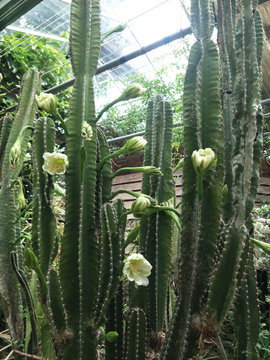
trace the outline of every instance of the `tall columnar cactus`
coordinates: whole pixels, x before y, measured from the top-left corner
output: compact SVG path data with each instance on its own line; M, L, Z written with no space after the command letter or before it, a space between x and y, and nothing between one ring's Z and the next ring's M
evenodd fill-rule
M171 254L172 222L170 216L164 212L160 212L141 219L140 230L140 246L144 249L146 257L153 267L149 280L150 280L149 287L139 290L145 294L140 294L140 298L145 299L148 295L148 304L144 306L145 311L149 310L149 318L151 329L157 337L163 326L166 300L169 278L170 260ZM164 176L160 177L151 175L143 174L142 193L147 194L156 199L159 204L165 204L173 207L175 204L175 193L171 165L172 131L172 121L173 119L171 105L159 96L155 96L149 103L147 111L146 130L146 139L148 142L145 151L144 165L159 167Z
M40 78L38 74L35 70L31 69L25 75L22 82L22 88L18 110L12 122L10 115L6 116L1 123L1 155L1 180L0 201L1 205L0 238L0 271L1 275L0 280L0 287L1 305L13 339L21 343L23 339L23 324L18 304L22 304L21 294L17 285L16 279L12 273L12 269L10 261L10 251L17 251L19 254L19 264L22 265L22 250L20 246L16 241L19 236L18 224L16 224L17 213L16 204L16 190L11 181L17 177L21 169L31 133L27 129L19 146L19 151L16 155L17 167L13 169L10 166L10 151L17 139L19 134L24 127L32 125L36 108L35 99L35 94L40 91Z
M181 236L180 283L180 292L162 353L161 359L180 359L186 351L188 357L194 353L195 340L203 340L206 336L218 334L224 318L228 312L236 294L237 283L244 281L246 291L240 291L239 297L245 296L244 301L251 308L245 322L236 320L237 326L242 335L238 347L245 353L238 356L256 358L255 344L258 328L250 330L258 318L256 304L256 290L252 265L247 272L237 270L248 266L247 262L252 262L252 255L247 255L249 247L243 252L244 244L248 242L249 224L247 222L254 203L258 182L258 167L261 138L255 135L261 135L261 123L255 121L259 105L260 64L262 43L260 18L255 4L250 1L240 1L236 4L241 14L236 24L235 3L228 1L218 2L218 19L221 61L215 43L210 39L213 28L212 4L208 0L192 1L191 12L191 20L193 32L197 39L191 50L184 91L184 114L185 130L184 137L185 159L183 171L182 230ZM191 160L191 154L199 148L212 148L216 154L218 161L215 167L206 173L203 179L203 198L200 202L197 193L196 175ZM228 199L226 204L222 204L222 188L224 184L228 187ZM225 184L223 180L223 170L225 170ZM249 278L241 280L243 274ZM245 330L247 335L243 337Z
M0 202L0 289L1 303L14 343L26 345L27 352L51 359L75 360L96 359L98 352L98 330L105 325L105 331L119 333L116 342L106 342L106 360L144 360L146 339L149 334L157 348L160 331L165 330L166 336L160 358L164 360L176 360L193 356L207 336L218 336L223 320L236 297L234 317L238 341L236 359L257 359L255 348L258 334L258 313L256 302L256 282L254 276L253 251L249 238L252 227L250 213L254 204L258 182L259 159L262 139L262 116L259 107L260 64L262 53L262 29L259 15L253 0L229 1L219 0L217 13L220 51L212 40L213 22L212 3L208 0L191 0L191 22L196 41L191 50L184 88L184 139L185 157L183 169L183 191L181 209L181 225L180 254L177 265L177 293L171 296L170 269L174 220L180 230L171 166L172 110L169 104L158 95L149 102L146 125L146 146L144 165L160 176L143 173L142 196L133 205L131 211L140 217L139 250L153 266L148 286L129 286L129 315L123 316L124 286L120 279L123 268L126 244L137 236L137 228L125 242L126 211L121 200L110 202L115 194L111 195L112 179L109 148L103 133L97 126L95 112L93 82L100 50L100 17L99 0L73 0L71 7L71 58L75 79L66 132L67 144L67 159L58 153L57 161L66 166L66 212L63 238L58 239L53 204L54 178L47 168L50 155L54 150L55 126L50 119L42 118L33 123L36 106L35 96L40 90L40 79L36 70L29 70L24 78L19 108L14 120L8 115L1 120L0 139L1 179ZM33 152L33 184L31 249L25 249L25 263L33 272L29 285L23 270L23 248L18 241L20 237L16 188L32 126L34 127ZM195 159L202 154L210 154L214 152L217 159L212 158L205 173ZM27 331L24 342L24 326L19 308L26 303L29 313L26 323ZM60 249L59 269L53 262ZM16 277L24 291L18 289ZM236 5L240 15L236 17ZM198 149L209 149L197 153Z

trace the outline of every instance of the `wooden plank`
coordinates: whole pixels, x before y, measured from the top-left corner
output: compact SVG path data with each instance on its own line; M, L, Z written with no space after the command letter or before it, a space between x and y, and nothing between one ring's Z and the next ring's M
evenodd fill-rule
M121 189L125 190L129 190L133 191L137 193L141 193L142 179L142 173L132 173L134 174L121 175L113 179L112 192L114 192ZM265 177L261 177L260 180L257 195L255 202L255 206L258 206L263 203L270 200L270 178ZM174 174L174 178L176 197L176 204L178 204L181 200L183 181L183 174L182 169L178 169ZM120 198L124 200L124 205L128 211L131 207L132 203L136 198L126 193L118 194L116 198ZM129 218L133 218L133 215L129 215Z
M269 186L265 187L260 186L258 189L257 194L257 195L260 194L268 194L269 196L270 192L270 188Z
M270 178L264 177L260 177L260 178L259 184L263 184L266 185L264 184L270 185Z
M112 192L116 192L115 191L123 189L123 190L140 191L141 189L142 183L140 182L135 182L137 183L125 184L121 184L113 185L112 188Z
M140 173L134 172L133 174L121 175L118 176L113 179L112 182L113 185L119 184L130 183L140 181L141 183L142 179L142 173Z

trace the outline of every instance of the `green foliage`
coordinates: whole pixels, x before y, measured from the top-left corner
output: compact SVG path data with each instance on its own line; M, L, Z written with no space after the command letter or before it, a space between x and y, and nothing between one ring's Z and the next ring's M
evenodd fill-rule
M18 88L22 80L24 73L30 68L34 68L42 73L42 89L45 90L68 80L72 77L72 71L70 61L66 59L67 47L67 43L49 39L36 37L32 35L26 35L20 32L13 32L12 35L3 35L0 40L1 72L3 76L0 89L2 94L7 94L0 97L0 109L4 109L9 106L16 104L19 93ZM61 94L60 101L61 105L60 110L61 115L67 114L67 101L71 92L71 88ZM61 36L66 39L69 35L65 33Z
M269 360L270 358L270 335L269 330L265 328L266 324L261 324L261 330L259 336L259 341L257 345L257 348L259 352L260 359L263 360Z

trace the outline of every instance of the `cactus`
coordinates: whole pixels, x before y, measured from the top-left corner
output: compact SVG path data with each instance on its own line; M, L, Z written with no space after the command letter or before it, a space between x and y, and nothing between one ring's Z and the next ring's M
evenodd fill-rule
M97 359L99 348L98 331L104 326L106 332L117 332L118 336L113 343L105 340L106 360L145 360L145 346L148 341L157 351L161 348L160 331L167 333L160 355L160 360L189 358L197 354L197 341L201 345L208 336L219 336L223 320L235 299L235 326L238 336L236 359L257 359L255 348L258 335L258 316L253 261L253 251L249 236L252 225L250 214L254 204L258 183L258 173L262 136L262 115L259 107L260 65L262 54L262 25L253 0L239 0L237 4L241 15L236 23L236 2L218 0L219 51L211 39L214 23L212 4L209 0L191 0L191 22L196 41L191 49L184 87L184 141L183 188L181 213L176 209L174 184L171 163L171 150L173 114L170 104L158 95L151 99L148 106L146 124L146 142L144 166L155 170L156 174L143 173L142 196L128 192L138 198L129 212L125 209L122 200L111 201L120 191L111 195L112 178L109 147L103 132L96 124L101 114L95 115L93 81L100 50L100 17L99 0L73 0L71 7L71 58L75 79L65 131L67 142L67 154L65 223L63 237L58 240L53 203L55 180L49 169L47 153L53 153L55 132L53 121L47 118L40 118L33 123L36 106L35 96L40 92L40 79L36 70L29 70L23 80L20 102L14 122L9 114L0 121L1 188L0 193L0 283L1 309L4 313L18 357L17 344L25 345L28 353L51 359ZM25 247L25 263L34 271L30 280L24 274L23 247L18 241L21 237L18 220L16 185L33 124L33 189L31 242ZM135 287L133 281L129 283L128 311L123 315L125 283L120 282L126 248L139 236L139 249L152 266L148 286ZM140 225L125 239L126 215L132 211L140 217ZM210 147L215 156L204 170L203 161L197 166L196 151ZM116 153L127 153L145 146L145 140L136 137ZM25 335L23 321L19 309L25 305L29 308ZM58 249L60 253L59 269L54 263ZM172 286L172 280L176 283L177 294ZM170 271L173 257L173 280ZM17 286L17 279L23 291Z

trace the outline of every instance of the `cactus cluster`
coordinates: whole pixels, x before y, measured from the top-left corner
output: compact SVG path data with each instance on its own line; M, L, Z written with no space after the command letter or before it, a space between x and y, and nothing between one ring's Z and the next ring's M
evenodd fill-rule
M70 52L75 79L67 122L60 119L67 139L66 154L54 154L55 126L50 118L34 119L38 101L44 98L40 93L40 76L36 70L30 68L23 80L19 106L14 120L9 113L1 119L0 138L1 177L0 206L0 308L4 315L13 342L14 356L20 359L24 349L30 355L60 360L99 359L100 342L105 339L106 360L145 360L147 343L159 352L161 360L187 359L197 354L207 337L218 337L223 321L234 302L234 323L238 333L236 359L258 359L255 348L258 336L259 314L257 305L252 243L249 237L252 229L251 213L257 191L259 161L262 139L262 115L259 106L259 93L261 77L262 26L255 0L218 0L216 12L219 49L211 37L215 26L211 0L191 0L191 24L196 40L191 49L184 87L184 134L183 191L180 211L175 202L175 191L171 160L173 111L169 103L157 94L150 100L147 111L145 140L141 138L130 139L117 153L110 154L107 141L97 122L103 112L96 116L93 81L100 51L100 0L73 0L71 6ZM129 212L125 209L123 201L114 197L125 189L112 194L111 157L145 148L144 167L135 169L143 172L142 195L131 192L135 200ZM32 166L33 170L32 226L30 242L25 246L21 241L17 185L31 134L33 129ZM55 188L54 175L65 173L65 222L63 236L59 239L53 203ZM125 239L127 214L132 213L141 220ZM143 90L134 84L116 102L139 96ZM125 260L125 249L135 241L138 254ZM58 118L56 103L49 97L43 104ZM32 271L31 277L24 272L25 266ZM28 309L24 320L20 308ZM55 259L60 254L59 266L55 266ZM141 260L141 275L136 269ZM128 297L128 311L125 302Z

